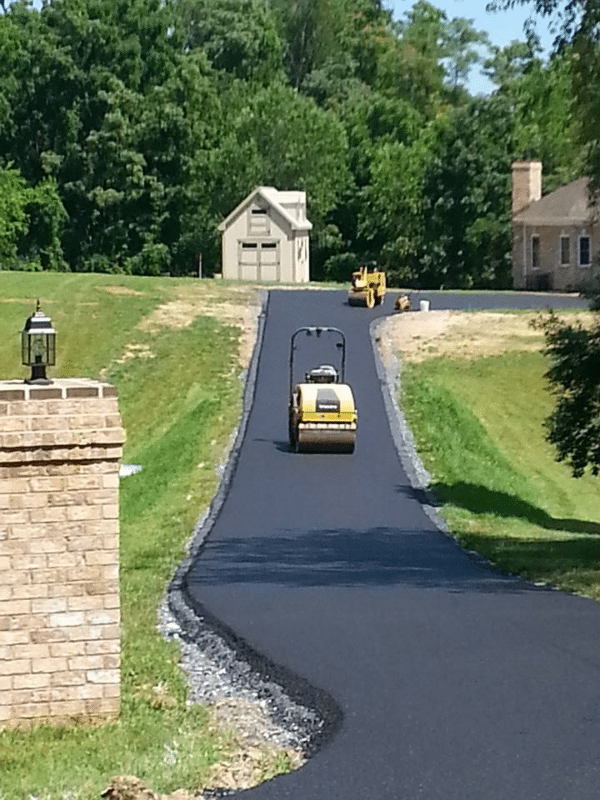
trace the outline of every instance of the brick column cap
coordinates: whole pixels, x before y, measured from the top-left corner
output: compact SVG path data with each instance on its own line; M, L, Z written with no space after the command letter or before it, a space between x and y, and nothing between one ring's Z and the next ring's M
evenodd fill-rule
M117 396L117 391L115 387L108 383L85 378L63 378L53 380L52 384L44 385L27 384L22 380L8 380L0 381L0 401L12 402L17 401L86 398L104 398Z

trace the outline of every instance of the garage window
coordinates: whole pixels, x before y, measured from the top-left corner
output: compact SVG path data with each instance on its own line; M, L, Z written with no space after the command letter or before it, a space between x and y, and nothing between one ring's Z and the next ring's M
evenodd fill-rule
M257 243L253 242L241 242L241 259L242 263L256 263L257 259L258 249Z
M253 208L251 210L249 222L249 234L252 235L267 233L269 232L267 209Z

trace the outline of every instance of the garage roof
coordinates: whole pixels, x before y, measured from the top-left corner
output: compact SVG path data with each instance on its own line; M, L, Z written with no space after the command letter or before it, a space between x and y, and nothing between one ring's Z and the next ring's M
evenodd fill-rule
M223 231L229 226L230 222L238 216L260 195L267 203L278 211L288 222L293 230L312 230L312 224L306 217L306 193L302 191L280 191L271 186L258 186L219 224L219 230Z

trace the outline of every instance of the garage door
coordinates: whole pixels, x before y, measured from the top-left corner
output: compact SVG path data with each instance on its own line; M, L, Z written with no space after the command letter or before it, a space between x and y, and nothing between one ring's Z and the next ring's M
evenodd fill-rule
M280 280L279 269L279 247L276 241L270 242L241 242L239 255L240 259L239 277L243 280L255 281L257 280L274 282Z
M242 242L240 256L240 279L254 281L258 280L258 243L254 242Z
M261 242L259 248L260 276L260 280L265 281L279 281L279 250L277 242Z

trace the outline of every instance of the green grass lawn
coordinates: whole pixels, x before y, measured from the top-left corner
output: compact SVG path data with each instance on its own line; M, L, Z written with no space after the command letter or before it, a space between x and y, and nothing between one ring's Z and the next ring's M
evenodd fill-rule
M57 331L57 366L49 370L49 377L84 377L106 379L118 387L120 409L127 436L123 461L143 466L142 471L121 481L121 512L122 712L118 721L99 725L74 724L68 727L40 726L30 731L0 731L0 800L97 800L113 775L136 775L158 794L182 788L197 789L207 785L211 769L230 754L236 740L212 730L207 709L186 706L187 689L178 664L178 647L163 640L157 629L157 610L196 521L211 500L218 482L216 470L240 416L242 385L239 357L239 329L202 313L202 305L226 302L233 292L226 282L95 275L0 272L0 379L27 378L28 369L20 365L20 331L38 299ZM160 307L173 312L154 326L139 325ZM236 286L235 302L251 303L255 289ZM276 758L277 765L263 764L263 778L286 767L286 759Z
M451 533L466 547L484 554L503 570L600 600L600 479L587 474L576 480L566 465L555 461L553 448L545 441L543 422L554 406L543 375L548 366L542 353L520 351L473 360L444 358L433 358L419 364L404 365L401 402L414 435L421 458L432 477L432 488Z

